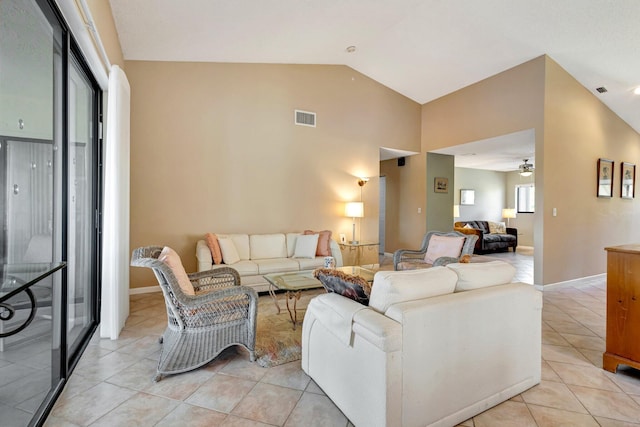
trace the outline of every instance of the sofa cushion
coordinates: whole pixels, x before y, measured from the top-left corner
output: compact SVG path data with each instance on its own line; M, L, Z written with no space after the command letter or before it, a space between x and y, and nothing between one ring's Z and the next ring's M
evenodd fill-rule
M333 269L319 268L314 271L314 276L320 281L327 292L332 292L353 300L365 305L369 304L369 296L371 289L371 285L362 277L346 274L339 270Z
M304 233L305 235L312 234L317 234L319 235L316 252L316 256L331 256L330 241L332 232L328 230L318 231L318 232L310 230L305 230Z
M324 257L316 257L314 258L299 258L295 259L299 266L299 270L312 270L318 268L324 267Z
M171 269L183 293L189 295L195 295L195 290L183 266L179 255L172 249L165 246L159 255L158 259L166 264Z
M439 266L427 269L404 271L380 271L375 274L370 297L369 306L379 312L384 313L391 305L406 301L427 298L439 295L453 293L456 285L457 276L453 270Z
M225 264L234 264L241 260L233 240L230 238L223 237L218 239L222 255L223 260Z
M310 234L308 235L300 235L296 240L296 244L293 258L315 258L319 234Z
M286 234L287 256L288 258L292 258L294 256L295 250L295 246L297 238L301 233L288 233Z
M218 239L224 238L228 238L232 239L237 251L239 256L241 260L250 260L250 253L249 234L217 234Z
M424 260L429 264L433 264L436 259L442 257L448 257L459 258L465 239L465 237L444 236L434 235L429 240L427 249Z
M297 261L292 259L286 258L271 258L267 259L256 259L250 260L257 265L258 269L258 274L262 275L267 274L290 271L297 271L299 268Z
M285 235L281 233L277 234L255 234L249 236L250 249L251 260L257 259L286 258L287 254Z
M222 264L222 256L220 247L217 236L212 233L207 233L205 236L205 240L208 247L211 253L212 259L214 264Z
M260 274L259 276L258 266L256 263L250 260L241 260L233 264L232 268L236 270L242 278L241 284L244 285L248 284L244 277L245 276L257 276L262 283L264 280ZM227 265L215 265L211 267L214 269L224 267Z
M455 272L458 280L455 286L455 292L466 291L486 287L500 285L509 283L513 280L516 270L512 265L503 261L490 261L492 262L472 263L454 263L450 264L446 267Z

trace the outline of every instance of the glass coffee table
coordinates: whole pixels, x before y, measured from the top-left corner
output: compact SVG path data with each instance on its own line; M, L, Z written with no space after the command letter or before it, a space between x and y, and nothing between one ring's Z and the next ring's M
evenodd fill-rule
M269 282L269 293L273 299L279 315L281 311L275 292L277 290L285 291L285 303L295 330L297 322L297 302L300 298L302 291L311 289L322 288L323 286L321 282L313 276L313 270L303 270L305 271L275 273L262 276ZM375 271L373 270L358 266L346 266L344 267L337 267L336 269L346 274L359 276L372 283ZM293 299L293 307L290 307L289 299Z

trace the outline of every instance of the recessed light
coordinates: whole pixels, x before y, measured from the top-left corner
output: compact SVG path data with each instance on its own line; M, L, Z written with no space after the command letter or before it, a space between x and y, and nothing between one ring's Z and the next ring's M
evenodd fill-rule
M346 48L346 52L348 53L352 53L356 51L356 46L349 46Z

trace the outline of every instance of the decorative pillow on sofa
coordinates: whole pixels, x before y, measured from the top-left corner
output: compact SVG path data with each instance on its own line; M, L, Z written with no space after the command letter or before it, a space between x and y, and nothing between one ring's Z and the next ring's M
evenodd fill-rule
M222 264L222 255L220 247L217 236L211 233L207 233L205 236L205 240L207 245L211 252L212 258L214 264Z
M237 250L236 246L231 238L223 238L221 237L217 239L221 250L222 258L225 264L232 264L236 263L240 261L240 257Z
M436 259L442 257L448 257L459 258L465 238L466 237L444 236L434 235L429 239L427 251L425 255L425 263L433 264Z
M294 255L293 258L315 258L317 247L319 235L317 234L310 234L308 235L301 235L296 239Z
M195 290L183 266L179 255L172 249L165 246L159 255L158 259L168 265L177 280L180 287L184 294L191 295L195 295Z
M316 252L316 256L330 256L332 255L330 247L330 241L332 232L328 230L318 231L318 232L310 230L305 230L303 234L306 235L315 234L319 235Z
M516 269L510 264L503 261L490 261L492 262L470 263L463 264L459 263L448 264L446 267L453 271L457 274L458 278L455 288L455 292L466 291L486 287L500 285L510 283L515 275Z
M490 232L492 234L505 234L506 232L506 226L504 222L493 222L489 221L488 223Z
M468 229L473 229L473 227L468 223L466 224L465 224L463 228Z
M327 291L335 293L358 302L364 305L369 305L369 297L371 290L371 284L361 277L346 274L339 270L333 269L326 269L323 268L314 270L314 275L322 284Z

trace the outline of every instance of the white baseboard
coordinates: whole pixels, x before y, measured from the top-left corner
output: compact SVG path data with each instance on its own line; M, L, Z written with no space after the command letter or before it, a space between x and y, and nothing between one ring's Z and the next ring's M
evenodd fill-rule
M606 280L606 273L603 273L595 275L582 277L583 278L574 279L566 281L559 282L548 284L543 286L544 289L548 289L553 288L567 286L574 286L578 281L578 283L586 279L590 279L605 278Z
M153 286L136 288L130 288L129 291L129 295L149 293L160 292L161 292L160 286L158 284L157 286Z

